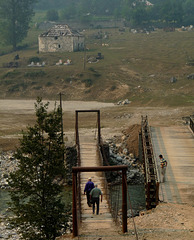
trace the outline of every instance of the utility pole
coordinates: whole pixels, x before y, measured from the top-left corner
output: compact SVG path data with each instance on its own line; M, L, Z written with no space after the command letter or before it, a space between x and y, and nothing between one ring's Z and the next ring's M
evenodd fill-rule
M60 98L60 102L61 116L61 133L62 143L64 147L64 140L63 127L63 117L62 104L62 95L64 95L60 92L59 94ZM64 153L63 155L63 162L64 160Z
M84 71L86 67L86 50L84 45Z

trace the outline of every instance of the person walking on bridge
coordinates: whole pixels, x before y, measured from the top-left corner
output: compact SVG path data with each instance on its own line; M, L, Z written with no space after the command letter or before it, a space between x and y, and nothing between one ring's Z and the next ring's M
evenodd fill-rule
M96 214L98 215L99 213L99 203L100 205L99 200L100 200L99 198L101 194L101 203L102 201L102 193L100 189L98 187L97 189L97 184L95 184L95 189L94 187L90 193L90 199L92 200L93 206L93 215L95 212L95 203L97 206Z
M161 173L161 182L165 182L165 181L166 175L165 177L166 173L167 162L164 158L163 155L160 154L159 157L160 161Z
M87 203L89 207L91 207L90 198L90 193L91 191L94 187L94 183L93 183L91 178L92 177L88 178L88 182L86 183L84 191L84 196L86 193L87 197Z

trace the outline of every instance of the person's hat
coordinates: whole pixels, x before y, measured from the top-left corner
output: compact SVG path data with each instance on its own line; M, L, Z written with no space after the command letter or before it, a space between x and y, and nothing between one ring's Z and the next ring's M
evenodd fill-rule
M88 180L91 180L91 177L89 177Z

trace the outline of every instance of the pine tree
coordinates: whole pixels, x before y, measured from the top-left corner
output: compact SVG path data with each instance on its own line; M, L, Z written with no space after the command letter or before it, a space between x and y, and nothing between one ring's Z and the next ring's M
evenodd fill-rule
M61 108L56 106L52 112L48 112L49 103L43 104L42 99L37 99L35 106L37 120L33 127L28 127L26 132L23 132L23 137L20 141L20 146L17 150L15 156L18 161L18 167L16 171L10 175L9 182L11 199L10 208L14 215L11 220L13 227L17 227L18 231L22 234L23 239L34 240L53 240L58 236L61 229L63 228L67 228L68 216L67 212L70 209L66 209L61 197L62 190L63 186L58 183L58 179L64 177L65 169L63 160L64 148L61 133Z

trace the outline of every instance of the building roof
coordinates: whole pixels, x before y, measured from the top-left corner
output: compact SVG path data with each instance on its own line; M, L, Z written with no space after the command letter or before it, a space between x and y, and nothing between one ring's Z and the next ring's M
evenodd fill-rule
M50 29L46 32L43 33L39 36L44 37L51 37L68 36L80 36L78 37L84 36L78 32L78 31L70 29L68 25L56 24L58 25L55 25Z

